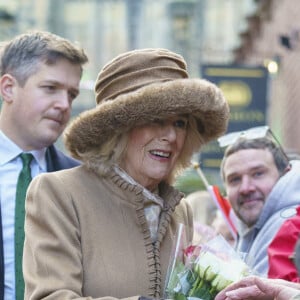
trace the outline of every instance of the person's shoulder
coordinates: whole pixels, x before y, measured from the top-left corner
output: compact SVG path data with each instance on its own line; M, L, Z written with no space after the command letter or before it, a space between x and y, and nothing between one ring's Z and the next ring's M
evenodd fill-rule
M72 168L80 165L81 163L80 161L76 160L64 153L53 145L52 145L47 148L46 152L46 156L47 168L48 172L56 171L64 169Z
M193 218L192 208L191 207L185 198L182 198L178 204L175 209L175 215L179 216L180 219L185 220L185 222L189 222L194 219Z
M72 168L68 168L50 172L45 172L40 174L33 178L31 185L36 186L43 186L43 188L53 186L57 186L55 187L61 186L65 188L70 187L74 190L77 188L82 181L86 182L89 177L87 170L81 165Z
M300 213L299 209L300 207L298 206L293 206L292 204L292 206L284 208L280 211L280 217L286 220L290 220L295 218L296 219L300 219L300 217L299 213Z
M281 226L277 234L284 233L282 234L287 234L288 232L288 237L292 237L294 234L297 238L300 231L300 206L296 207L291 207L284 209L281 213L281 217L285 219Z
M71 167L79 166L81 163L77 160L76 160L73 158L67 155L60 151L59 150L58 154L61 158L61 160L65 161L66 164Z

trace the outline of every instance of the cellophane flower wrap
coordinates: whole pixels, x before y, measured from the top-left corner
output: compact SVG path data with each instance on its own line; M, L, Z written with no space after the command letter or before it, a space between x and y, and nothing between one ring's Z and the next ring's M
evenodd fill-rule
M215 236L210 240L196 245L182 246L182 235L185 233L183 224L179 229L170 262L166 282L164 298L178 300L194 300L195 298L203 300L213 300L218 293L220 291L232 283L239 280L244 277L250 275L250 269L235 251L229 243L220 235Z

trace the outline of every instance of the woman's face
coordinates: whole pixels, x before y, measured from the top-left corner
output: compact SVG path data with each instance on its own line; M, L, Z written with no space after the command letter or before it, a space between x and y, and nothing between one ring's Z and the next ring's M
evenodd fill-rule
M159 120L147 125L132 129L129 134L127 148L124 161L121 167L134 179L149 190L155 189L160 182L168 177L172 171L183 148L187 132L187 125L188 121L187 117L181 116L176 116L163 120Z

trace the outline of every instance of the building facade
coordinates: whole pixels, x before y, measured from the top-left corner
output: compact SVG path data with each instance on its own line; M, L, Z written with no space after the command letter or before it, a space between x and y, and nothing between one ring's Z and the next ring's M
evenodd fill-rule
M100 69L111 59L120 53L137 48L157 47L168 48L183 55L187 62L192 77L201 77L201 64L228 64L235 63L243 65L261 66L274 61L280 69L270 77L267 116L267 122L286 148L300 151L300 141L297 137L300 119L297 114L299 104L300 87L297 83L298 73L299 30L300 4L299 0L105 0L0 0L0 41L31 29L49 30L79 43L85 48L90 60L83 75L82 90L78 100L74 102L73 116L95 105L93 92L94 82Z
M240 33L240 44L234 51L234 61L244 64L264 64L271 67L275 65L274 74L270 78L269 86L268 123L276 134L278 135L283 146L289 151L294 151L300 154L300 140L299 136L300 120L299 116L300 106L300 87L299 83L300 77L300 15L300 2L296 0L262 0L258 2L257 10L247 18L248 25L244 31Z

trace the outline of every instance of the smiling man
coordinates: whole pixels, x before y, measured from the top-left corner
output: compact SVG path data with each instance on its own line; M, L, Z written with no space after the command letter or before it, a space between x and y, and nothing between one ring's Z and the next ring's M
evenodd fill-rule
M1 210L0 221L2 228L0 236L0 299L24 299L24 283L22 275L22 254L24 234L24 199L16 196L18 177L23 165L21 156L24 152L31 157L29 168L32 177L44 172L50 172L77 166L78 162L66 156L56 149L53 145L65 128L69 120L73 101L79 93L79 85L82 73L82 65L86 63L88 59L83 50L65 39L50 33L37 31L20 35L1 45L0 78L0 94L3 100L0 117L0 188ZM19 230L15 229L15 215L21 219ZM20 250L14 243L20 238ZM16 204L20 202L21 208Z
M278 143L268 136L271 130L268 130L265 137L254 138L240 137L227 147L221 166L221 175L225 185L227 196L237 217L238 237L236 245L236 250L247 257L247 261L254 271L261 275L267 275L268 271L268 259L267 250L269 245L283 222L289 217L295 213L295 206L299 204L299 195L295 191L299 188L300 180L300 165L298 161L293 161L289 162L286 155Z

